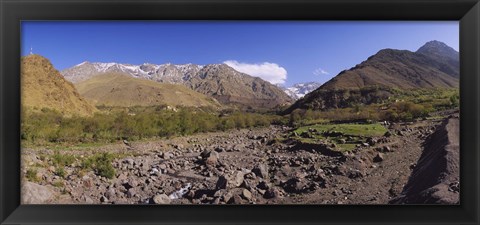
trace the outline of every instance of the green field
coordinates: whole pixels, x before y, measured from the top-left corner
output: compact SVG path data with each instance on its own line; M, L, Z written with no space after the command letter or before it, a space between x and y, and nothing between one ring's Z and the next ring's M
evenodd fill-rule
M387 130L386 128L378 123L368 124L357 124L351 123L353 124L319 124L301 127L296 129L295 132L299 133L299 134L307 131L310 129L315 129L319 132L324 132L333 131L340 132L344 134L344 136L358 136L371 137L380 136L384 134Z
M294 130L291 135L298 140L308 143L313 143L324 142L336 144L337 150L344 151L349 151L354 149L357 144L364 142L370 137L379 137L385 134L388 130L385 127L378 123L367 124L349 123L343 124L318 124L300 127Z

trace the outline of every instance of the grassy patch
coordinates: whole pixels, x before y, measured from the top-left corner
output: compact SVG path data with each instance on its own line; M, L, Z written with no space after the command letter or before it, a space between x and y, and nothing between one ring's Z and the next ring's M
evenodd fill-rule
M80 161L80 171L76 172L80 175L83 174L87 171L94 171L97 175L105 177L110 179L115 176L115 170L112 165L113 160L118 157L122 157L122 154L104 153L97 153L87 157L81 159L69 154L62 154L58 151L54 151L56 152L51 156L51 160L55 168L55 174L59 176L65 178L66 174L64 167L70 165L79 159ZM27 177L29 176L27 171Z
M444 116L434 115L436 116L431 116L425 118L428 120L441 120L447 118Z
M51 159L54 166L58 169L58 168L62 168L75 162L76 160L75 156L67 154L61 154L57 149Z
M115 170L112 165L113 159L116 157L112 154L108 153L99 153L89 157L83 161L81 165L82 169L89 169L94 171L97 175L105 177L110 179L114 177L115 175Z
M26 177L28 181L34 182L38 182L40 181L38 177L36 176L37 174L37 170L35 169L28 169L26 173Z
M304 143L316 143L321 142L332 143L336 145L336 149L340 151L350 151L354 149L357 144L365 142L368 137L376 137L384 135L387 129L378 123L368 124L362 124L349 123L345 124L318 124L307 126L302 126L293 131L298 135L291 134L294 138Z
M55 187L64 187L64 185L63 181L55 181L55 183L54 181L52 185Z
M57 151L67 151L78 150L82 150L90 148L100 147L109 144L108 142L96 142L76 143L71 143L60 142L53 144L49 143L44 146L48 148ZM31 145L34 146L36 145Z
M354 148L355 150L356 144L338 144L338 147L340 151L352 151Z
M63 167L57 167L55 171L55 173L58 177L59 176L63 178L65 177L66 173Z
M372 124L319 124L301 127L295 130L299 135L304 132L308 132L309 129L313 129L320 133L333 132L338 132L343 134L343 136L359 136L370 137L381 136L388 130L377 122Z

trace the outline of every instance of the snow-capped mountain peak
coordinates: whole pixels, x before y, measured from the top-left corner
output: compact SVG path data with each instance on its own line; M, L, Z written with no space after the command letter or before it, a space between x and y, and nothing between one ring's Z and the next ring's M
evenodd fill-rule
M60 72L68 80L75 83L88 79L98 74L111 72L128 74L134 77L142 78L171 83L181 83L185 76L191 76L200 70L203 66L192 64L186 64L176 65L171 63L167 63L158 65L157 64L145 63L138 65L126 64L111 62L106 63L100 62L90 62L86 61Z
M321 84L317 82L308 82L306 83L298 83L293 85L293 86L285 88L283 88L285 92L286 93L291 97L294 99L298 99L303 97L310 92L315 90L321 86Z

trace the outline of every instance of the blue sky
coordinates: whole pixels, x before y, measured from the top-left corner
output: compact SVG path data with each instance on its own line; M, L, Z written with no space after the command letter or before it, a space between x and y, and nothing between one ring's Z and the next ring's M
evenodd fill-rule
M85 61L96 62L114 62L135 64L150 63L160 64L169 62L176 64L192 63L197 64L221 63L225 62L238 70L259 76L274 83L278 83L288 86L300 82L315 81L323 83L330 79L341 71L352 67L384 48L403 49L415 51L428 41L435 40L441 41L459 51L459 21L413 22L395 22L391 21L375 22L301 21L297 22L267 21L238 22L231 21L213 22L205 21L195 22L191 21L105 22L86 21L82 22L51 22L29 21L22 23L21 35L22 39L21 54L26 56L33 47L33 53L47 57L59 71L65 69Z

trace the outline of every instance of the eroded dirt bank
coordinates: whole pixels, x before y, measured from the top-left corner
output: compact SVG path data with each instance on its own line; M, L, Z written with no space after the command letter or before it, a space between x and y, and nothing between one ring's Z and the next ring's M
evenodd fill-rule
M442 122L438 120L426 120L413 123L388 125L389 134L359 145L351 152L335 153L334 146L323 144L303 144L293 141L283 141L288 133L288 127L272 126L268 128L201 134L158 141L131 143L131 148L122 143L87 149L63 151L79 158L100 152L112 152L123 156L112 162L117 174L112 180L97 175L92 171L80 174L79 162L75 162L65 167L65 179L56 175L55 170L41 155L53 155L53 150L43 149L22 149L24 175L30 167L48 164L43 168L39 168L35 175L40 186L24 181L27 185L23 190L25 203L100 204L272 204L373 204L408 203L415 200L398 200L409 196L408 191L420 190L410 184L405 187L413 168L415 178L426 175L422 160L416 166L426 142L425 155L439 144L426 140ZM457 159L454 143L447 143L449 155L443 157L446 161ZM455 133L447 132L452 141ZM449 185L455 179L445 178ZM31 190L44 194L32 194ZM448 123L447 127L456 125ZM455 171L454 167L448 170ZM36 195L44 198L35 198Z
M424 144L425 148L412 174L401 195L391 201L394 204L422 203L429 204L459 204L459 197L460 185L459 176L459 139L459 120L458 116L453 116L442 123L434 134L431 135Z

